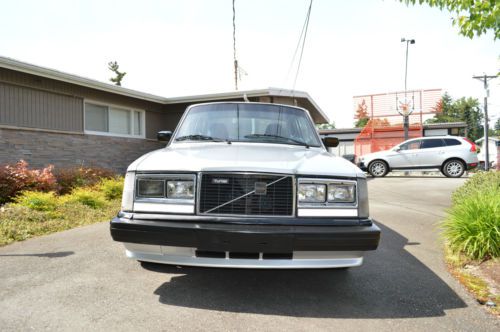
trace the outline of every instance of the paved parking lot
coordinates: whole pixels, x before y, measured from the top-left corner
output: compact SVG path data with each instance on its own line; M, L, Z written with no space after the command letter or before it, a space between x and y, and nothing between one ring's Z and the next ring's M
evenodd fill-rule
M499 321L485 312L445 270L435 222L443 217L452 190L463 183L463 179L394 177L369 180L372 215L384 232L379 250L369 253L363 266L345 271L331 270L296 270L286 271L179 268L169 266L143 265L125 258L122 246L110 240L107 222L42 237L0 248L0 330L7 330L180 330L363 330L394 330L417 331L427 330L480 331L499 331Z

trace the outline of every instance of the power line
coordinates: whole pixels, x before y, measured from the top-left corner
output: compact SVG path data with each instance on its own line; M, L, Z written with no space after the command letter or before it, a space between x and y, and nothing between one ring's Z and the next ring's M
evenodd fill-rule
M287 82L290 74L294 65L296 56L299 49L300 48L304 33L305 30L308 22L308 16L306 16L299 38L291 61L285 78L285 83Z
M305 26L304 36L302 44L301 51L297 68L292 90L293 92L295 89L296 83L298 76L300 68L306 40L307 36L308 28L310 17L312 6L313 0L310 0L310 3L306 17Z

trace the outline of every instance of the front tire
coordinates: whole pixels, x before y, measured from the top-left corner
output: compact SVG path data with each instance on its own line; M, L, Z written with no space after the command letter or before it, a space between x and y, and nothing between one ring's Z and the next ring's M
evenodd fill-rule
M465 165L462 161L455 159L451 160L449 160L445 162L442 168L442 172L446 177L457 178L461 177L464 174L465 170Z
M368 168L368 172L374 177L383 177L388 173L389 169L387 163L381 160L375 160L370 163Z

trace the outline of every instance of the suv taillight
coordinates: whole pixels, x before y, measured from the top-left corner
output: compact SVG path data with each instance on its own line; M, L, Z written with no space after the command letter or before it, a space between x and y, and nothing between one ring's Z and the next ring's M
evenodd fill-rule
M464 138L464 140L468 142L470 144L471 144L470 152L477 152L476 146L474 142L473 142L469 139L468 138Z

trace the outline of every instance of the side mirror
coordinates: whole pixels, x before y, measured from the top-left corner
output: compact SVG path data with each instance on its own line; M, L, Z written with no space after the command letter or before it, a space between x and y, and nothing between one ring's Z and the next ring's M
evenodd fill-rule
M172 136L172 132L170 131L161 131L157 133L157 139L158 141L162 141L169 142Z
M324 145L328 148L333 147L337 147L339 143L339 141L337 137L323 137L322 140Z
M399 147L397 147L393 149L395 150L393 151L397 152L401 151L401 148Z

